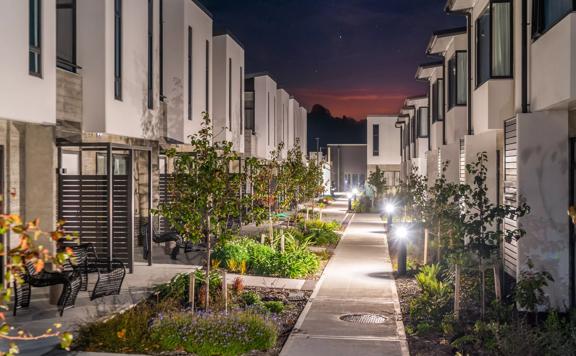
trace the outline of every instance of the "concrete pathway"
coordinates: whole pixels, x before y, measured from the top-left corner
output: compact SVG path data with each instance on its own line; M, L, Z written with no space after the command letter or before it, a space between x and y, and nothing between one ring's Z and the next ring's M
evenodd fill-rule
M280 356L317 356L328 355L333 356L409 355L393 273L382 222L377 214L362 214L354 216L333 257L316 287L311 299L296 325L296 329L289 338ZM373 325L352 323L340 320L343 315L371 313L386 317L386 321L382 324Z

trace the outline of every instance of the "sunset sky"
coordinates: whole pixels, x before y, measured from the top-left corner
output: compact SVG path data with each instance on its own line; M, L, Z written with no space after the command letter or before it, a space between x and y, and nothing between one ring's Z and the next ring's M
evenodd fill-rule
M320 104L328 108L336 117L344 115L358 119L372 113L397 113L405 97L425 93L425 86L413 80L417 65L432 60L425 55L426 46L433 31L464 25L464 18L447 15L442 11L446 0L203 0L209 10L214 14L216 25L230 29L244 44L246 51L247 72L269 72L279 84L309 109L315 104Z

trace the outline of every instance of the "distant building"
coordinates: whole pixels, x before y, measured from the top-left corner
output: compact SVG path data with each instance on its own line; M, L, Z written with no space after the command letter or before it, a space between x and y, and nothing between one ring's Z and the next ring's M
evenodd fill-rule
M278 142L276 140L277 86L276 82L269 75L265 74L258 74L248 75L245 84L245 111L246 115L245 128L245 154L251 156L263 159L270 158L270 153L275 149Z
M367 120L367 176L378 168L385 172L386 181L388 185L395 186L400 183L401 157L400 146L400 138L397 128L395 127L398 117L387 115L368 115Z
M363 189L366 181L367 163L367 144L338 144L332 145L328 144L328 159L331 169L331 173L332 189L337 192L345 192L350 191L355 188L359 189Z

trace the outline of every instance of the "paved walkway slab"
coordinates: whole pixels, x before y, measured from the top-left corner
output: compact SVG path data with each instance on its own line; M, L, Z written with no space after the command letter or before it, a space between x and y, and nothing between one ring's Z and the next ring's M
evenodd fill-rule
M367 356L378 355L405 356L409 355L407 343L401 318L400 308L382 221L377 214L359 214L354 216L324 273L317 285L311 299L282 351L281 356L305 356L340 355ZM360 324L347 322L340 319L345 314L377 314L385 317L386 321L381 324Z

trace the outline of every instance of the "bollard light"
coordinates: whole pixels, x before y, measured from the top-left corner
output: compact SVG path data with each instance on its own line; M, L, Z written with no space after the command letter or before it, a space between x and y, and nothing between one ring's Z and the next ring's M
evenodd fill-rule
M398 266L398 274L402 276L406 274L407 270L407 242L409 233L407 228L402 225L396 228L395 232L395 236L399 245L399 249L397 258Z
M403 226L399 226L396 230L396 237L400 239L401 240L406 240L408 236L408 230Z
M385 207L385 211L388 215L392 215L394 212L396 208L393 203L387 203Z

